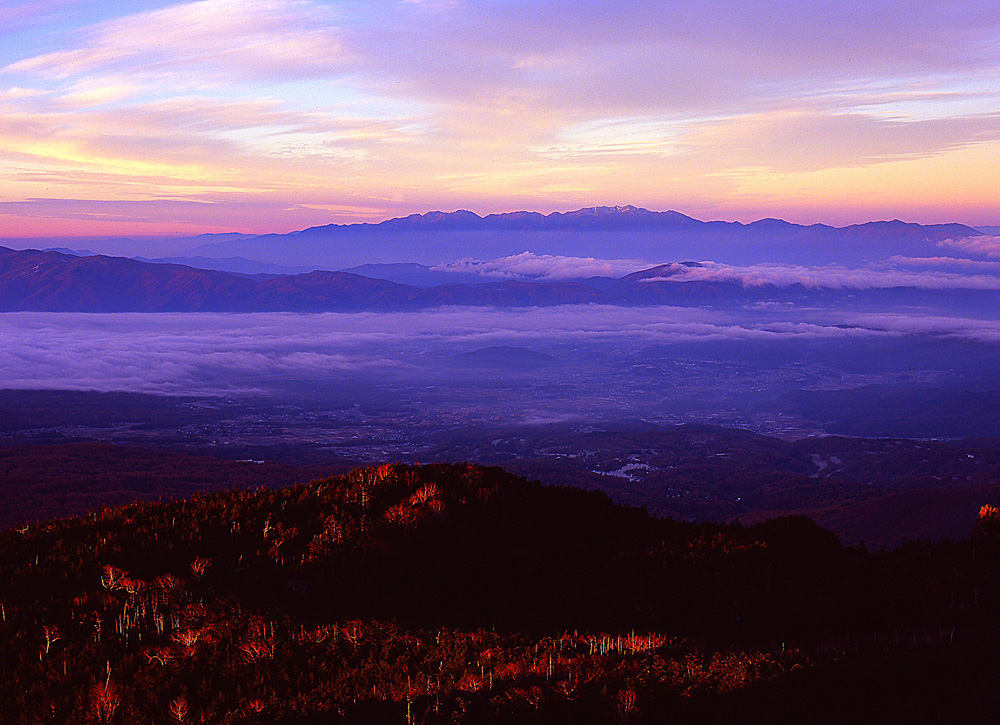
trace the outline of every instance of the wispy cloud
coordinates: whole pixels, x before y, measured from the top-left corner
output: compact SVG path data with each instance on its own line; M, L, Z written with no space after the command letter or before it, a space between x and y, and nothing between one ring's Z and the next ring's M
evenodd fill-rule
M331 69L344 68L344 54L331 16L321 4L296 0L200 0L102 22L85 33L85 42L78 48L41 54L12 63L4 70L8 73L41 73L61 78L75 77L94 72L113 72L176 77L193 71L203 78L202 84L234 77L297 77L328 73Z

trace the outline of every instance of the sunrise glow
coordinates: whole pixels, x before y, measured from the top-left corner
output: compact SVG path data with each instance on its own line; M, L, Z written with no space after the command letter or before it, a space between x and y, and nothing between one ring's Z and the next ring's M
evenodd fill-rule
M119 3L57 0L5 5L0 17L0 236L288 231L331 222L370 221L433 208L496 212L524 208L546 211L628 202L654 209L678 209L697 217L749 221L769 214L800 222L851 223L892 216L922 222L1000 223L996 212L1000 85L1000 12L995 5L968 1L948 4L870 3L634 3L448 0L371 3L310 0L219 0Z

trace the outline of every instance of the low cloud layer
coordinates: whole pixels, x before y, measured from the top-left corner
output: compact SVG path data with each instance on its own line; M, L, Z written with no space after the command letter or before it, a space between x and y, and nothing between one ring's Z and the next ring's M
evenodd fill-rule
M491 278L526 280L553 280L578 279L598 276L613 277L620 277L650 265L639 260L602 259L547 255L538 255L531 252L525 252L520 254L489 261L468 259L436 266L435 271L471 273Z
M298 315L294 314L125 314L9 313L0 316L6 342L0 349L0 387L145 391L178 394L261 393L291 381L326 380L362 373L402 376L426 370L434 361L487 346L519 345L555 354L592 354L614 359L647 345L720 340L741 341L796 340L800 341L921 334L1000 343L1000 321L924 314L854 313L831 309L807 311L784 307L726 312L689 308L654 308L626 309L597 305L511 310L449 308L423 313Z
M359 351L343 352L340 336L324 336L310 324L283 324L290 319L279 314L251 321L241 316L207 315L59 315L3 314L7 343L0 352L0 386L11 388L37 388L122 390L172 393L261 392L277 379L330 375L391 364ZM355 345L363 345L366 335L356 335Z
M938 241L938 245L944 248L958 250L969 254L980 255L993 258L1000 257L1000 237L994 236L984 236L980 237L972 237L964 239L953 239Z
M671 263L665 266L661 276L650 278L647 282L734 282L746 288L772 285L779 287L801 285L811 289L885 289L903 287L940 290L955 289L1000 290L1000 262L946 256L926 257L909 257L897 256L865 267L807 266L775 263L741 266L705 261L693 265L689 263ZM549 281L598 277L617 278L654 267L651 263L634 259L602 259L525 253L492 260L467 259L436 266L435 271L478 274L486 278L532 281ZM964 251L982 253L991 248L991 239L974 238ZM995 238L996 254L1000 258L1000 238Z
M664 269L662 276L649 278L649 283L670 283L699 281L720 282L733 282L747 288L771 285L782 287L800 285L812 289L885 289L903 287L944 290L952 289L1000 290L1000 274L984 274L991 271L1000 273L1000 269L981 265L968 265L972 260L958 260L939 258L936 264L930 264L931 258L924 258L925 266L942 268L949 266L965 267L972 274L940 269L922 271L894 268L888 264L864 268L849 268L836 266L808 267L794 265L766 264L750 266L736 266L704 261L698 265L670 264ZM900 268L907 265L899 262Z
M887 264L896 266L926 268L956 268L964 270L974 270L1000 273L1000 262L977 260L947 256L917 257L894 256L887 259Z
M743 266L707 261L696 263L668 263L660 276L651 278L647 282L734 282L746 288L769 286L786 287L797 284L812 289L885 289L903 287L938 290L959 289L1000 290L1000 262L946 256L924 257L895 256L884 261L861 267L825 266L807 266L773 263ZM599 276L617 278L654 267L652 263L634 259L604 259L525 253L492 260L466 259L433 267L436 271L477 274L486 278L532 281L551 281L595 277ZM1000 238L972 238L967 244L949 241L943 244L971 253L1000 257Z

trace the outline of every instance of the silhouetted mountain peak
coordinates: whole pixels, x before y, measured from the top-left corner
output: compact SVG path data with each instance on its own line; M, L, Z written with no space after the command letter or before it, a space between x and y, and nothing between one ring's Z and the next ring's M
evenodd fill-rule
M688 269L695 268L703 268L705 265L703 263L691 261L668 263L655 266L648 269L638 271L625 276L621 281L628 282L640 281L646 279L667 278L684 274Z
M888 239L901 238L905 236L911 236L932 241L951 238L962 238L982 236L983 233L971 227L956 223L925 225L894 219L890 220L874 221L842 227L839 231L849 237L854 236Z
M783 230L801 226L778 218L769 217L758 220L746 225L746 227L759 230L764 229L779 229Z
M655 212L631 205L623 206L606 206L590 207L564 213L556 212L545 218L548 223L552 227L590 229L669 229L692 226L701 227L704 223L675 211Z
M632 205L626 205L622 206L600 206L584 208L573 212L566 213L567 216L608 216L612 215L650 213L648 210L639 208Z

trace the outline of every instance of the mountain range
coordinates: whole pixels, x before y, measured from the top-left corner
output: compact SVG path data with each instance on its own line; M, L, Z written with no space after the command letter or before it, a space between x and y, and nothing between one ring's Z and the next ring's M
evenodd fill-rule
M17 251L0 247L0 310L81 311L279 311L408 310L447 305L524 306L590 303L640 305L815 300L817 294L837 298L850 286L852 298L922 304L951 294L962 307L993 305L995 293L978 289L931 292L914 280L873 284L805 279L798 285L794 268L825 265L845 269L884 267L887 259L939 260L963 247L966 257L982 257L991 250L992 236L962 224L918 225L895 220L838 227L820 224L805 226L768 218L748 224L721 221L703 222L675 211L655 212L633 206L588 208L564 213L516 212L483 216L467 211L416 214L375 224L328 225L280 235L213 234L189 238L183 255L156 259L113 257L62 248ZM783 279L745 279L717 265L763 265L780 264L793 271ZM979 275L983 260L974 260L958 273ZM713 260L708 265L677 260ZM948 287L936 281L929 287Z
M927 255L937 250L937 241L983 236L983 232L961 224L920 225L894 220L835 227L823 224L803 225L770 218L748 223L717 221L704 222L675 211L656 212L633 206L616 206L546 214L524 211L480 216L470 211L431 212L371 223L319 226L286 234L227 235L190 248L185 254L212 258L243 257L270 264L336 269L359 265L410 262L433 265L471 257L493 259L524 253L646 260L652 262L676 259L707 259L732 264L779 262L802 264L851 264L900 254Z
M81 257L55 252L0 248L0 311L101 312L193 312L197 311L250 312L292 311L301 312L380 310L406 311L446 306L526 307L574 304L655 305L723 305L779 301L784 303L849 301L853 304L954 304L966 309L994 309L1000 292L992 289L923 289L912 287L869 289L807 287L800 283L747 285L736 279L705 280L686 276L704 265L693 262L661 265L619 278L534 282L510 280L475 284L441 284L424 288L347 272L316 271L304 274L254 276L100 255Z
M278 311L316 312L321 311L420 309L443 305L477 305L512 306L599 302L603 295L597 290L574 281L549 285L516 282L503 282L480 286L451 285L429 288L420 288L344 272L317 271L306 274L256 277L170 264L147 263L127 258L101 256L77 257L56 252L16 251L0 247L0 311L111 312L135 311L156 312L207 311L247 312Z

